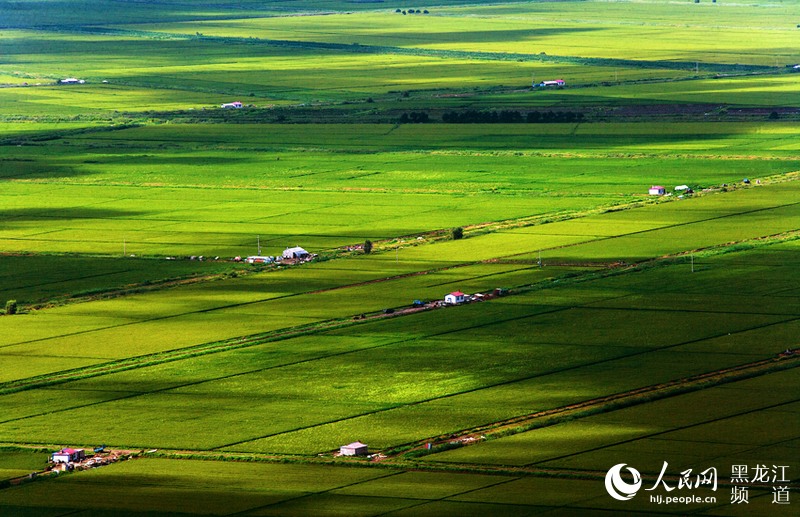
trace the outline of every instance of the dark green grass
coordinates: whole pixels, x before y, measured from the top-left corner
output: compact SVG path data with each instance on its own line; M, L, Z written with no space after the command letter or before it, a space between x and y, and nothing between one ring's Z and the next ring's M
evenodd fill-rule
M314 453L334 449L340 442L362 439L376 447L388 447L489 422L774 356L797 327L797 302L790 296L772 310L747 294L740 269L724 267L733 260L757 262L767 249L712 257L692 276L692 290L702 292L705 286L714 286L714 293L685 305L680 285L686 273L683 264L589 282L565 290L553 288L495 301L368 324L315 337L301 338L105 376L4 397L15 413L0 429L5 441L36 435L45 441L98 441L147 447L223 448L240 451ZM774 268L746 277L751 285L766 289L783 284L796 268ZM674 294L662 293L658 303L647 305L636 301L657 283L671 277ZM57 411L64 426L53 430L49 425L49 411ZM201 431L209 427L226 430L212 436ZM99 421L88 417L99 410L105 417ZM785 253L786 243L773 253ZM238 425L226 427L233 418Z
M37 472L43 469L48 458L48 454L40 451L10 448L0 448L0 482L28 475L32 472Z
M175 260L143 260L102 257L74 257L54 255L0 256L0 300L16 299L20 304L27 304L69 300L71 298L112 294L118 290L134 290L146 288L166 281L186 279L203 275L215 275L234 271L238 266L226 262L192 261L185 257Z
M730 461L755 461L762 463L776 458L759 457L759 449L798 438L797 390L790 388L798 377L795 369L644 404L524 433L471 447L441 453L428 457L435 461L511 464L534 464L547 467L584 470L603 470L617 457L641 466L644 472L657 474L663 461L667 461L679 470L721 460ZM796 468L796 458L787 457L782 460ZM664 459L654 461L659 455Z

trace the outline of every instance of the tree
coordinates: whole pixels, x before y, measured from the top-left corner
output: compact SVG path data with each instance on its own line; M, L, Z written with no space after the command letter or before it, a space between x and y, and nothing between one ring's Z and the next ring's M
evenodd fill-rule
M7 315L11 315L16 314L18 309L16 300L8 300L5 307L5 312Z
M372 250L373 246L373 243L369 240L365 240L365 241L363 245L363 250L365 254L370 254Z
M456 227L451 230L451 236L453 240L458 240L463 238L463 228L461 227Z

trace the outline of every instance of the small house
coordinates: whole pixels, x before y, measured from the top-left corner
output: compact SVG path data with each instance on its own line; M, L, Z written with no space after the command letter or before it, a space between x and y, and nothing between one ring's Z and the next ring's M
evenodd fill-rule
M340 454L343 456L364 456L368 454L368 446L358 441L340 447Z
M282 258L285 259L300 259L305 258L309 256L308 252L302 248L298 246L291 248L287 248L283 251Z
M453 305L463 303L466 301L466 294L460 291L450 293L445 296L444 300L445 304L449 304Z
M66 78L59 81L62 84L84 84L86 80L80 80L76 78L72 77L74 78Z
M666 190L664 186L651 186L649 190L649 194L652 195L661 195L659 196L665 195Z
M221 104L221 108L226 109L239 109L243 108L243 104L239 101L235 101L235 102Z
M558 79L554 80L546 80L541 82L536 86L545 88L549 87L562 88L565 86L565 81L562 79Z
M59 451L52 454L51 459L52 463L69 463L78 462L82 461L85 457L85 453L84 449L63 448Z

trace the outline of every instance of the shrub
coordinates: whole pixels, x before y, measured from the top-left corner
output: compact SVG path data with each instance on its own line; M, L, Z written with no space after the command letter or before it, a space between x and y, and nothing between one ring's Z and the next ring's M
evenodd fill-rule
M373 243L369 240L365 240L365 241L363 245L363 250L365 254L370 254L372 250L373 246Z
M463 238L463 228L461 227L456 227L451 230L451 236L453 240L458 240Z
M6 303L5 309L5 313L8 315L12 315L17 313L17 309L18 309L16 300L8 300Z

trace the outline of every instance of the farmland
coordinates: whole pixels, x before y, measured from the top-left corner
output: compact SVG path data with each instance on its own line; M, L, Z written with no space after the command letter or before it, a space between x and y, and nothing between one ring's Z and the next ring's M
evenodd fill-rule
M0 307L0 460L0 515L457 515L606 514L790 515L798 491L798 336L800 317L800 162L796 26L800 10L795 2L562 1L424 5L328 1L111 3L82 0L80 13L63 1L0 2ZM35 477L53 450L103 445L132 459L95 469ZM624 463L641 471L644 490L631 501L617 500L603 482L610 467ZM309 263L248 264L232 258L276 254L299 245L315 255ZM338 447L357 440L369 444L371 458L339 458ZM743 465L783 475L742 482L731 470ZM452 291L482 294L470 303L449 307L437 302ZM690 505L657 503L651 495L703 496ZM714 467L715 488L680 482ZM558 77L564 88L530 87ZM664 185L667 196L648 195L652 185ZM241 110L219 107L238 99Z

